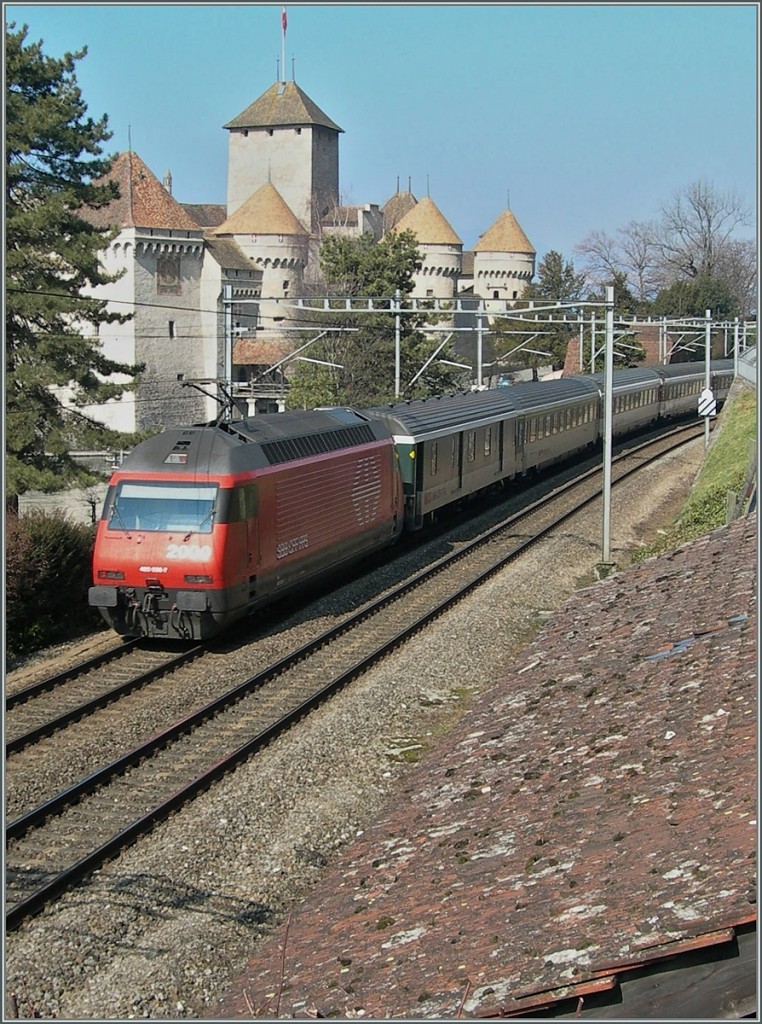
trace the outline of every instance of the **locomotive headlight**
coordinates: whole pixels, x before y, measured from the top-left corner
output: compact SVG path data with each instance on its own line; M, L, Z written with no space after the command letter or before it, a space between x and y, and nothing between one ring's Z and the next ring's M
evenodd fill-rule
M211 584L213 580L212 576L208 575L185 575L184 579L186 583L206 583Z
M124 572L120 571L102 570L98 570L97 575L99 579L108 579L123 580L125 577Z

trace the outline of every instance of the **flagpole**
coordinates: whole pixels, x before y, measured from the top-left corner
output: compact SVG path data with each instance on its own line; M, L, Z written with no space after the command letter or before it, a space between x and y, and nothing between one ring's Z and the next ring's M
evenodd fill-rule
M281 19L282 25L282 56L283 82L285 83L286 79L285 68L286 68L285 59L285 44L287 21L286 9L284 5L282 8L282 15Z

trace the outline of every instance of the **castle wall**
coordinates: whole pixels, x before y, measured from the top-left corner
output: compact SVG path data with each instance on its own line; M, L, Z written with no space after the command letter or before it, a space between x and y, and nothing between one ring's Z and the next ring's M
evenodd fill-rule
M308 255L308 237L259 235L255 236L235 235L234 239L244 254L255 259L262 274L261 295L265 298L281 300L261 303L259 309L260 324L264 330L282 329L297 317L297 311L289 306L288 300L303 295L304 276Z
M445 300L452 299L456 296L458 280L462 263L462 252L460 246L452 245L419 243L418 247L423 259L423 265L414 278L414 289L411 297L422 298L436 298Z
M511 301L520 298L531 280L534 272L534 258L531 254L488 252L476 252L474 256L474 279L473 286L474 294L484 299L495 299Z
M203 421L206 401L196 389L183 386L177 378L180 373L187 379L204 377L207 363L206 347L210 345L216 362L217 338L205 339L202 330L200 288L204 243L199 239L186 242L172 237L171 231L158 236L158 232L150 237L141 236L136 243L135 268L135 305L136 357L146 367L141 379L136 416L137 430Z
M121 232L108 248L101 251L100 260L103 270L112 275L123 274L116 282L86 290L86 294L108 300L108 311L124 314L131 310L134 297L134 230ZM134 318L124 323L104 323L99 326L98 335L101 348L105 357L116 362L132 365L136 362L136 327ZM112 400L104 404L83 407L83 413L114 430L131 433L136 430L136 404L134 392L126 392L121 399ZM131 379L128 375L116 374L107 379L113 383L128 383ZM92 326L82 324L83 333L92 332Z

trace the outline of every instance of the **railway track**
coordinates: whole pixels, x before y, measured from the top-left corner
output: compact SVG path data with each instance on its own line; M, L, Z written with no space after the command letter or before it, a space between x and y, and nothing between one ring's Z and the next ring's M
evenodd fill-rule
M205 649L201 644L176 654L171 650L150 647L138 640L132 640L47 679L42 680L7 697L5 707L6 757L127 695L196 658Z
M496 572L522 552L601 495L601 467L595 467L453 551L369 603L314 640L247 679L209 703L8 824L6 831L6 928L14 928L221 777ZM701 435L694 425L618 455L611 480L614 485L672 448Z

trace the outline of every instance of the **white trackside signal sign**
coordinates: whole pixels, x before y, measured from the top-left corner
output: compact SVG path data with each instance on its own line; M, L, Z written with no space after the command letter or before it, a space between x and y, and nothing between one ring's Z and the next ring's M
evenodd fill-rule
M698 402L698 416L710 417L716 415L716 399L711 389L707 388L701 392Z

